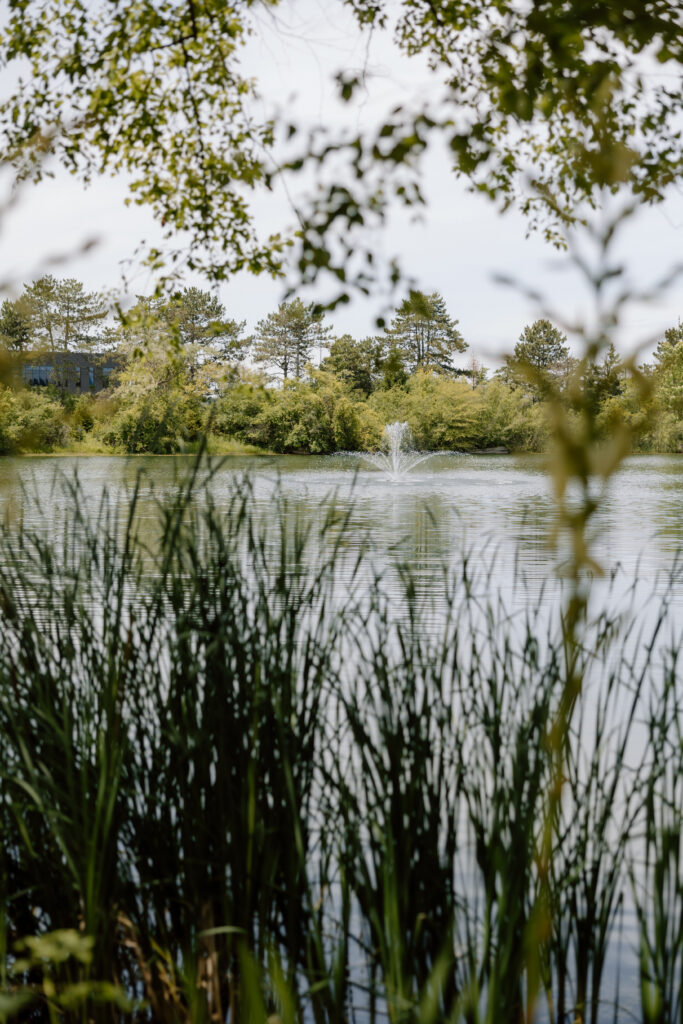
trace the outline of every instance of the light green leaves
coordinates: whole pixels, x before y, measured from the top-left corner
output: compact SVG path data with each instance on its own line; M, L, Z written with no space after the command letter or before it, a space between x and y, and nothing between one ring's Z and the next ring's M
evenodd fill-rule
M52 0L42 3L13 4L11 14L0 36L0 64L23 71L24 80L0 107L4 154L27 176L39 179L44 165L30 154L41 138L49 151L85 182L98 173L124 173L129 177L131 195L136 203L148 205L167 234L161 262L157 250L149 253L150 265L169 271L182 260L216 280L245 266L278 274L283 241L277 238L258 240L247 204L247 193L264 178L263 160L272 142L272 125L254 122L248 106L254 87L240 73L238 53L248 29L242 12L217 0L116 1L97 5L78 0Z

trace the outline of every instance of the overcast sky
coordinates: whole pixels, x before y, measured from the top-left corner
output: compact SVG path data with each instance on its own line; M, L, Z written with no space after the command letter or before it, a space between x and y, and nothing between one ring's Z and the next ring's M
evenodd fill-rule
M589 304L576 274L566 268L566 257L559 255L537 235L526 238L526 222L514 212L501 215L487 199L473 195L451 175L445 154L435 151L426 161L423 185L430 203L417 223L398 211L377 243L387 256L397 254L404 268L424 290L441 292L474 354L490 361L513 346L523 326L543 311L518 291L494 282L495 273L509 274L548 297L548 305L568 319L581 314ZM299 0L257 15L254 34L244 58L245 70L259 78L264 98L261 108L266 113L274 106L308 124L367 126L397 103L438 96L438 83L422 62L400 57L387 36L361 34L336 0ZM145 272L135 271L134 253L142 239L152 242L159 233L144 209L124 207L125 181L102 178L86 189L76 180L59 171L53 180L26 189L3 223L0 279L28 280L47 269L59 275L77 276L92 288L120 288L124 261L135 292L149 292L154 284ZM620 254L635 288L651 281L683 258L683 190L673 191L665 203L642 212L621 239ZM283 283L243 274L219 290L230 316L247 321L250 328L282 299ZM617 341L622 350L660 332L683 316L683 289L680 282L663 300L629 310ZM374 318L384 310L381 299L357 299L331 316L336 330L361 336L374 332ZM287 196L281 191L256 203L257 220L265 234L293 224L293 212ZM368 89L344 109L334 99L333 75L337 70L362 69L368 74ZM70 259L50 266L45 260L62 253ZM92 238L97 244L80 256L77 249ZM313 291L304 297L323 297Z

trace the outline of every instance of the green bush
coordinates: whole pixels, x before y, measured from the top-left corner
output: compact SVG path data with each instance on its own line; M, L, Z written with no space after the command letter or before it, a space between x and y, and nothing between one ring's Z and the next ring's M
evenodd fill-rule
M399 420L407 421L419 448L436 450L443 449L468 449L476 446L477 436L477 411L480 401L477 391L473 391L469 384L430 372L419 371L410 377L406 386L375 392L368 403L384 422Z
M372 450L380 445L384 424L399 420L408 422L419 449L472 451L502 446L511 451L546 451L549 438L546 403L530 399L497 377L473 389L467 379L421 370L387 388L374 391L368 398L329 371L310 370L307 380L286 381L281 387L268 387L261 376L247 369L224 375L211 391L166 357L156 362L150 357L132 364L115 389L99 395L66 395L53 390L4 388L0 394L0 453L50 451L89 437L112 448L131 453L171 454L197 442L209 426L214 434L278 453L325 454L340 450L355 451ZM601 396L594 425L604 440L625 429L642 452L683 452L683 425L678 404L677 363L672 359L651 374L653 392L648 398L624 381L620 393Z
M214 404L212 411L212 428L218 433L250 442L249 434L254 421L271 399L272 393L267 391L262 385L256 385L250 382L241 382L230 387Z
M97 432L100 439L110 446L132 454L171 454L181 449L184 443L196 440L201 434L204 423L203 409L198 399L193 396L185 396L179 391L172 390L167 393L158 392L143 397L130 405L121 405L110 420L101 424Z
M333 418L333 429L336 446L339 451L366 451L378 447L381 441L384 424L374 411L364 402L355 402L344 396L339 399L335 407Z
M511 450L538 451L544 450L548 442L548 430L544 406L540 403L533 403L519 390L512 390L500 381L494 380L477 389L475 393L479 397L478 418L478 446L483 448L503 446Z
M64 414L60 403L44 393L34 390L16 390L5 387L0 389L0 453L4 454L26 451L51 451L56 448L66 445L69 439L69 431L64 419Z
M90 395L80 395L73 404L70 420L72 433L77 438L82 438L84 434L92 432L95 422L96 411L94 398Z
M277 392L256 418L245 439L278 452L307 452L315 454L331 453L336 447L333 425L334 405L327 401L309 385L287 382L281 391Z
M675 414L661 405L656 392L647 403L643 405L633 387L627 382L621 395L608 397L604 402L597 417L597 427L604 438L614 435L618 430L626 427L636 440L636 448L641 451L655 451L666 452L679 450L676 438L678 418Z
M683 452L683 422L673 411L668 410L659 412L647 429L643 430L638 446L639 450L662 453L678 453Z

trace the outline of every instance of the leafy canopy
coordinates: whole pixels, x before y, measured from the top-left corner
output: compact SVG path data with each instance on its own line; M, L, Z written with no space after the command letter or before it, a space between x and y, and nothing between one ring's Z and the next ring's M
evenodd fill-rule
M131 201L149 206L165 230L170 251L149 250L148 260L156 268L165 258L218 279L238 269L278 271L281 245L274 237L260 244L253 227L245 194L264 177L263 158L272 141L272 124L256 124L245 106L254 86L240 74L238 54L248 32L244 7L211 0L11 0L9 16L0 32L0 66L17 67L21 82L0 105L0 127L5 155L17 165L22 175L40 179L46 150L86 182L96 174L121 172L129 176Z
M454 171L503 205L515 202L553 238L589 204L598 204L603 191L626 187L645 201L658 200L683 171L683 137L677 127L683 107L683 11L669 0L628 0L624 3L588 3L584 0L474 0L466 5L445 0L345 0L367 30L392 29L406 57L428 56L440 83L427 108L408 105L388 112L370 137L334 138L308 144L285 166L288 173L332 159L332 181L302 210L297 264L304 281L329 272L346 288L352 264L354 285L367 291L375 275L373 242L360 246L357 235L383 215L390 195L407 204L422 202L419 160L434 136L446 142ZM255 85L240 72L240 50L250 30L249 5L207 0L12 0L0 35L0 65L20 80L0 104L4 155L25 175L40 177L46 151L84 180L102 172L128 174L132 201L149 206L167 233L167 251L150 250L150 265L200 270L216 281L239 269L280 272L284 241L280 238L258 239L247 199L254 186L269 185L277 162L266 165L278 125L254 119L250 104ZM352 101L364 75L343 73L339 77L340 96ZM338 171L340 150L350 158L346 172Z
M320 164L338 165L340 149L348 154L348 178L337 176L313 203L303 222L300 264L310 279L328 270L346 280L349 266L362 262L353 282L364 291L377 274L374 247L361 241L368 222L383 221L391 198L408 206L423 204L421 159L433 143L445 144L453 171L505 209L514 203L527 217L530 228L539 228L551 242L563 246L567 226L586 221L588 209L600 207L607 192L627 191L639 202L658 202L683 173L683 134L679 131L683 102L683 8L666 0L631 0L619 4L558 0L475 0L467 4L441 0L345 0L363 25L392 32L407 57L427 57L436 75L428 104L408 101L390 111L370 137L361 135L341 141L324 139L315 152ZM364 72L339 74L340 96L350 102L366 84ZM400 277L400 267L388 268L393 281Z

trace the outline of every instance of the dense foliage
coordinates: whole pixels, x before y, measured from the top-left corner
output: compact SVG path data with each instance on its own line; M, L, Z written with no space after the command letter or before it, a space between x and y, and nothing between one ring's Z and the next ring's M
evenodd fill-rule
M322 313L296 299L260 320L252 337L245 333L246 323L230 319L217 297L195 286L166 297L144 297L114 321L105 319L101 296L86 293L78 281L45 278L31 284L16 301L6 300L0 312L0 335L5 359L23 366L76 346L76 338L88 338L90 348L105 349L119 361L106 391L74 395L60 389L58 380L46 388L17 388L6 375L0 398L0 451L48 451L62 448L137 453L173 453L197 444L208 433L219 451L228 444L285 453L327 453L378 448L385 422L407 421L418 446L425 449L543 451L549 442L548 410L559 400L571 414L577 388L593 410L598 432L605 437L620 423L629 425L643 450L678 451L683 448L683 331L680 325L665 332L650 365L641 369L653 385L646 402L611 346L601 360L580 363L570 355L566 337L546 319L525 326L511 354L493 375L474 360L458 368L454 361L467 347L439 294L410 293L382 334L364 339L336 336ZM313 367L313 344L329 353ZM267 367L269 375L255 368L250 359Z

